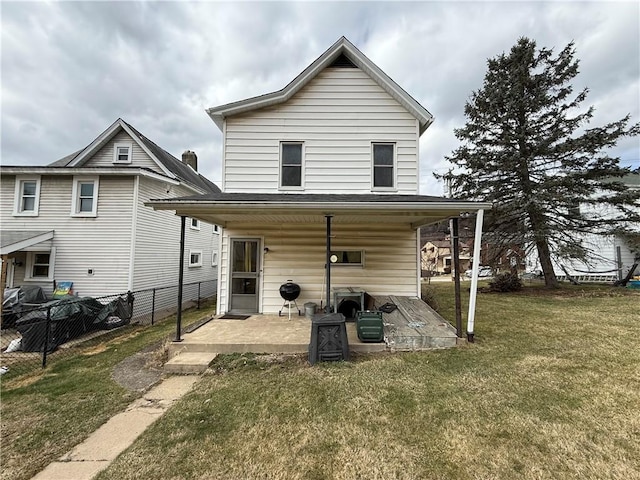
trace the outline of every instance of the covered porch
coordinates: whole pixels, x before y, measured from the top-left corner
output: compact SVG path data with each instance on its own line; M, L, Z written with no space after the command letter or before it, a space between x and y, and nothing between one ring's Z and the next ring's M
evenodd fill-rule
M282 309L283 301L278 292L279 286L291 281L301 286L299 309L307 302L317 303L321 312L338 311L333 294L336 286L356 286L372 296L420 297L420 227L442 220L477 213L476 244L480 245L483 211L491 204L446 198L417 195L377 194L220 193L199 196L153 200L146 204L156 209L171 210L183 218L191 217L223 227L219 248L219 265L217 314L242 313L254 316L261 314L266 318ZM282 338L289 338L298 350L306 351L308 343L307 331L301 339L294 341L296 327L290 322L283 327ZM467 336L472 339L477 274L472 280ZM246 344L252 333L250 328L244 333L239 325L244 320L227 326ZM411 329L423 321L419 319L405 322ZM457 336L462 337L461 322L456 318ZM188 258L182 239L183 258ZM240 349L240 343L234 343L234 349ZM217 343L224 350L224 343Z
M310 342L311 320L307 317L295 315L291 317L268 314L256 314L244 319L224 319L218 314L192 332L183 334L181 341L172 343L169 348L169 362L164 366L168 372L179 373L193 373L205 370L218 354L244 353L267 354L307 354ZM398 307L390 313L383 313L384 341L376 343L366 343L359 340L356 329L356 323L351 321L345 322L350 354L358 354L391 351L411 351L454 347L459 341L454 327L426 304L416 297L383 296L375 298L376 304L392 303Z

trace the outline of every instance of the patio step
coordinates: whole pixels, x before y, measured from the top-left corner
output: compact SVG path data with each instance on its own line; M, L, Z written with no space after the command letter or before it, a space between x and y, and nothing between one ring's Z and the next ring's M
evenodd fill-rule
M165 363L164 368L165 373L182 374L195 374L204 372L216 357L217 357L218 353L206 352L181 352Z

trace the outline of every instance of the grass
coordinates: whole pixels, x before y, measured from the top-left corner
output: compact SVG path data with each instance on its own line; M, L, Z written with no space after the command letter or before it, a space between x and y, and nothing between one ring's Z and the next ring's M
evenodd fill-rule
M363 356L352 362L319 364L311 368L302 357L223 356L194 389L145 432L99 479L161 478L166 479L433 479L524 478L547 479L570 478L627 479L640 478L640 350L638 346L640 293L606 287L568 287L552 292L530 285L522 292L511 294L483 294L479 295L475 344L449 350L415 353ZM452 285L448 284L432 285L445 318L453 319Z
M127 331L125 335L99 345L90 343L77 355L58 360L45 369L31 374L2 380L0 411L1 417L1 479L28 479L63 454L82 441L113 415L122 410L141 393L128 391L116 383L111 377L114 367L125 358L171 335L175 328L175 317L151 328L137 327ZM187 325L206 314L206 309L187 311L183 318L183 324Z

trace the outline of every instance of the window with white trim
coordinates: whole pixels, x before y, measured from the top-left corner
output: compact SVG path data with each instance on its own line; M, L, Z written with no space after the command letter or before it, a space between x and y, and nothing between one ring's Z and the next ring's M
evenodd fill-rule
M202 265L202 251L200 250L190 250L189 253L189 267L201 267Z
M335 265L363 266L364 266L364 251L360 250L334 250L331 257L336 256L335 263L333 257L331 262Z
M303 186L303 142L282 142L280 148L280 189L301 189Z
M37 216L39 209L40 185L40 176L30 177L17 176L15 182L14 216Z
M372 189L395 189L395 143L372 143L372 150L373 164Z
M214 224L213 227L213 231L214 233L218 233L220 232L220 228L219 226Z
M97 216L97 209L99 182L98 178L74 177L72 197L72 206L71 215L75 217L93 217Z
M198 219L192 218L191 217L190 227L191 229L196 230L200 230L200 222Z
M132 143L114 143L113 163L124 164L130 164L132 159Z
M25 280L53 280L54 277L53 272L54 266L55 248L50 251L41 251L27 252L26 261Z

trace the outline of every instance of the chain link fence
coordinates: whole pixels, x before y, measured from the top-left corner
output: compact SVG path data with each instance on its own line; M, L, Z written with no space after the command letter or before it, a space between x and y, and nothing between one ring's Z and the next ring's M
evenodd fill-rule
M177 308L178 285L174 285L99 297L81 297L67 296L37 304L21 303L3 311L0 335L0 370L19 375L38 368L43 368L53 359L77 354L78 348L107 342L127 332L133 328L151 327L176 314ZM203 303L215 300L217 292L217 280L183 284L183 309L200 308Z

